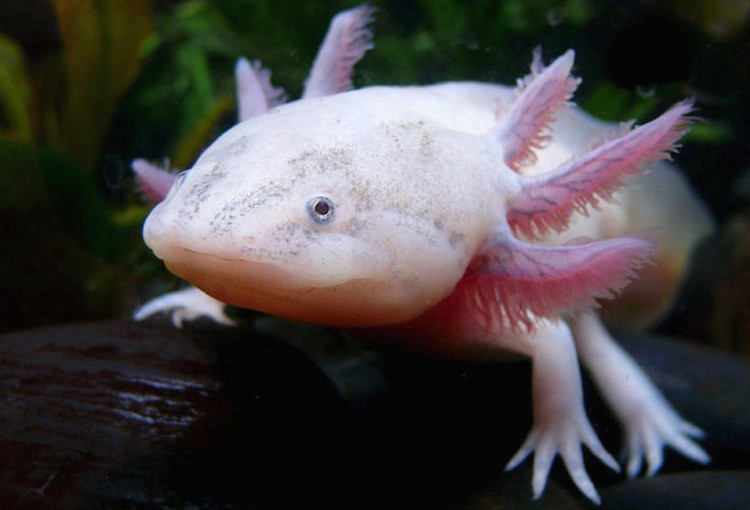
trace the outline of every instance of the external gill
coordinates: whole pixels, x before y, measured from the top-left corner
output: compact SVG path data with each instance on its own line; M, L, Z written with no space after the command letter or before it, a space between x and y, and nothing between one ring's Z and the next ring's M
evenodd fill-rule
M242 122L265 112L277 105L285 103L287 98L283 88L271 85L271 71L262 67L260 60L251 62L244 58L239 58L235 68L235 73L238 107L238 121Z
M567 105L581 79L569 76L575 59L573 50L569 50L557 59L547 68L542 67L541 52L538 47L534 52L530 75L519 81L518 96L507 112L503 114L500 121L490 133L505 150L505 164L515 171L519 171L524 167L534 164L537 159L533 149L542 149L551 139L550 126L559 110Z
M465 299L480 315L501 317L507 326L514 330L530 330L537 317L556 319L564 312L597 306L597 299L614 297L636 276L635 270L647 262L654 248L654 241L645 238L627 237L556 247L536 245L517 240L509 230L501 229L488 239L480 254L472 260L462 280L461 288L470 289L471 297Z
M511 328L531 327L535 317L558 318L563 311L596 305L596 298L611 297L635 277L634 269L646 263L654 248L654 242L648 239L628 237L557 247L540 246L517 239L516 234L535 240L552 230L559 232L567 229L570 216L576 211L585 213L588 206L596 207L600 198L609 199L627 176L640 172L645 165L668 157L687 128L693 102L685 101L676 105L660 117L601 145L555 170L543 175L528 176L506 170L518 183L518 192L508 198L507 221L498 227L469 266L464 277L464 287L472 293L467 302L475 304L477 311L494 316L503 316ZM514 171L534 160L534 149L540 147L549 138L545 133L559 108L566 104L579 81L569 76L573 63L573 51L568 51L545 70L536 52L532 66L532 74L521 82L521 92L515 103L488 134L502 145L505 164Z
M372 46L372 32L368 27L375 9L371 6L365 4L358 7L340 13L334 17L314 62L309 76L306 82L302 98L319 97L334 94L348 90L353 87L351 78L354 73L354 66Z
M677 148L677 141L687 131L693 104L691 100L685 100L675 105L657 119L636 128L617 138L607 142L551 172L535 176L519 176L522 192L511 198L509 205L508 220L514 231L532 239L541 238L551 230L561 232L567 229L570 216L576 211L586 214L589 206L596 207L600 199L611 200L613 193L622 185L627 177L641 172L646 165L670 157L670 153Z

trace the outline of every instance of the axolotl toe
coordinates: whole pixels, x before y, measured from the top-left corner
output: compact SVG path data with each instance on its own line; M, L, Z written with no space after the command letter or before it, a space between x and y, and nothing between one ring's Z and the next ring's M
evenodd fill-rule
M554 458L559 453L577 487L595 503L600 498L583 465L582 443L615 471L619 466L601 444L584 411L578 358L584 363L624 428L628 475L637 475L645 459L649 475L659 469L666 444L698 462L708 462L708 456L694 440L702 431L679 416L627 354L619 348L590 307L622 290L650 260L662 269L621 299L634 315L647 308L635 322L647 322L668 306L692 245L712 227L707 214L678 173L664 162L688 127L693 104L685 100L639 128L613 127L588 117L568 102L580 80L571 76L575 55L569 50L545 68L537 51L529 74L515 87L469 82L407 87L384 86L350 90L354 63L372 46L367 24L373 10L366 6L341 13L332 22L301 99L288 103L259 63L239 62L237 72L241 122L215 141L189 170L175 177L140 160L134 164L142 187L151 197L163 198L144 225L145 242L172 272L200 288L178 297L173 306L204 295L218 318L224 319L216 304L227 303L289 318L346 328L371 328L384 340L443 355L484 357L511 352L532 358L534 428L508 465L509 470L534 452L533 495L541 496ZM172 306L162 300L145 313ZM661 241L632 234L647 231Z

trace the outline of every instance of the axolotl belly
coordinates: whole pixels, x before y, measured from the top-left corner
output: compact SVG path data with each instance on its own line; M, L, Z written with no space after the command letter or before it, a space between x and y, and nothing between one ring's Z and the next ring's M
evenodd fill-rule
M495 353L517 353L532 358L534 427L507 467L512 468L534 451L533 493L541 495L554 457L559 453L576 485L593 501L600 500L582 462L581 443L614 470L619 466L599 442L583 407L578 357L586 365L624 428L628 474L636 476L645 457L650 474L659 469L665 444L701 463L709 458L693 439L702 433L673 410L629 356L618 347L589 306L624 289L641 266L652 260L660 268L648 282L636 282L622 300L640 324L651 320L667 307L693 243L711 228L708 216L677 172L663 162L687 127L691 103L679 103L654 120L634 129L601 124L567 103L580 80L571 77L572 50L544 68L537 52L529 74L516 88L478 83L450 83L418 87L373 87L347 91L352 66L369 46L369 7L360 7L335 17L301 100L279 105L266 71L243 62L238 68L241 122L219 138L175 182L143 226L146 243L171 271L219 301L284 317L347 328L373 328L381 338L440 354L491 356ZM641 185L617 190L632 179Z

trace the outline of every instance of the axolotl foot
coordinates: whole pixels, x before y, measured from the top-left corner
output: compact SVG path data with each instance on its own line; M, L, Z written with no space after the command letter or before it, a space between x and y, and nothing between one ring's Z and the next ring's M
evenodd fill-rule
M710 463L710 456L697 444L692 440L701 438L705 435L701 429L681 418L668 403L660 399L646 401L644 406L629 417L623 424L625 435L625 442L621 456L627 463L626 474L631 478L637 476L641 470L644 458L648 465L646 476L650 477L660 469L663 461L663 447L670 446L686 457L698 463L705 464Z
M653 476L662 466L664 447L670 446L691 460L704 464L710 461L708 454L692 440L704 436L701 429L683 419L666 400L632 358L618 346L594 312L579 315L572 323L574 337L580 357L594 379L608 404L621 423L624 432L623 457L627 463L626 472L629 477L638 476L645 458L648 465L646 476Z
M229 325L236 325L234 321L224 313L225 304L209 296L195 287L189 287L182 290L164 294L147 302L135 312L133 318L139 321L162 312L171 316L174 327L181 328L184 321L191 321L204 316L220 324Z
M534 451L532 486L534 500L539 498L543 493L554 458L559 453L574 483L584 495L597 504L601 502L599 495L585 468L581 444L585 444L593 454L614 471L619 472L620 468L616 461L602 445L582 408L571 411L569 416L559 419L549 419L542 423L535 423L522 446L507 464L506 471L512 470Z

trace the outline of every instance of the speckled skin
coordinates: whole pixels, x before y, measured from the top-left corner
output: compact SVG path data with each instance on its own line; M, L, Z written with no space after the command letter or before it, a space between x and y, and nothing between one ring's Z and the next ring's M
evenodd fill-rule
M259 66L238 66L240 101L248 118L221 136L175 184L145 222L144 239L171 271L202 289L216 314L217 300L290 318L343 327L376 327L384 339L446 355L516 353L533 358L534 428L508 466L509 470L534 451L534 497L541 496L553 458L560 453L576 485L595 503L600 499L583 465L581 443L614 470L618 465L598 440L583 407L578 356L589 369L625 430L629 475L637 475L645 456L651 474L660 468L663 447L668 444L698 462L708 462L708 455L690 439L701 433L672 409L631 359L614 342L593 312L579 312L562 321L561 313L623 288L652 246L650 241L618 236L649 229L664 240L653 258L662 269L658 277L635 288L629 306L637 317L640 303L651 307L634 322L646 323L667 307L692 244L712 226L704 210L679 175L663 162L639 178L646 192L630 186L605 205L622 181L648 163L663 158L679 137L689 105L680 104L655 121L629 132L609 127L572 108L561 109L579 81L569 77L574 55L570 51L545 69L537 56L518 93L505 86L473 83L451 83L422 87L374 87L346 92L352 65L370 45L364 26L370 12L366 6L340 14L333 22L301 101L275 106L278 95ZM184 296L144 307L140 315L185 306ZM604 242L564 244L583 235ZM570 217L574 210L590 212L592 206L602 206L592 214ZM328 75L344 67L346 76ZM668 199L654 192L669 189Z

